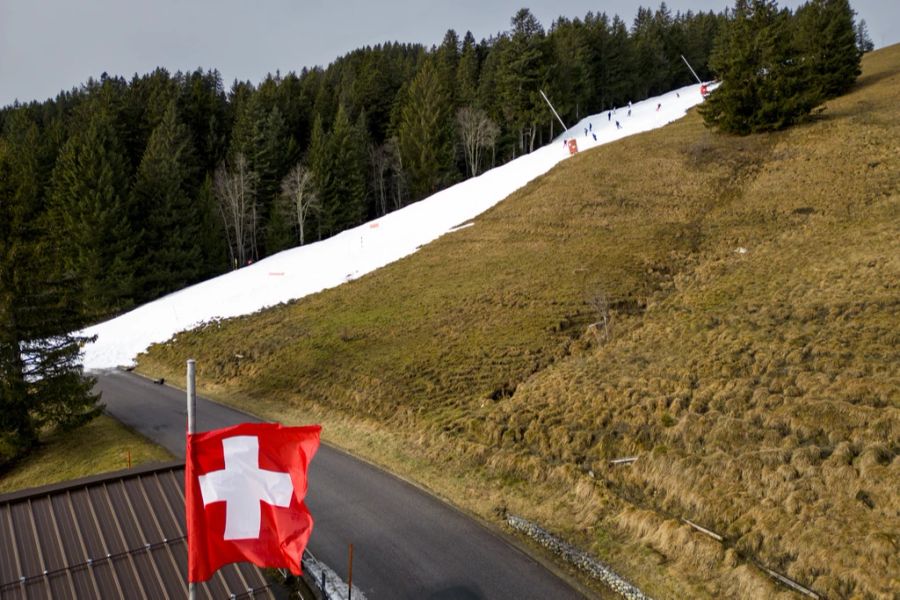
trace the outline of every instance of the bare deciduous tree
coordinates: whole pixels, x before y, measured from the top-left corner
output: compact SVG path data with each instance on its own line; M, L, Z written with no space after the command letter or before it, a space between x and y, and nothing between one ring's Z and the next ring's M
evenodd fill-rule
M220 215L223 221L233 266L237 268L246 264L248 260L255 257L257 251L256 240L258 219L256 201L257 174L249 170L246 158L238 153L230 170L225 162L217 168L214 177L214 188Z
M466 162L471 176L476 176L481 162L481 150L489 147L493 148L500 131L498 126L491 120L483 110L473 107L462 107L457 114L457 120L464 149Z
M314 185L312 172L299 162L290 171L281 182L281 206L289 212L291 225L297 228L300 246L305 243L304 226L310 214L319 211L321 203Z
M377 198L377 209L380 216L388 213L388 200L392 201L390 210L397 210L403 207L406 194L406 178L404 172L397 137L391 137L381 146L371 146L369 150L370 164L372 168L373 185Z

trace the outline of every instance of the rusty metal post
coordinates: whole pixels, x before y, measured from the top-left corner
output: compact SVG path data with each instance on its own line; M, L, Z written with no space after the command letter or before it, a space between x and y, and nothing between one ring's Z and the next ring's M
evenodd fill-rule
M352 592L352 578L353 556L353 545L352 542L349 546L349 561L348 584L348 592L347 599L351 600Z

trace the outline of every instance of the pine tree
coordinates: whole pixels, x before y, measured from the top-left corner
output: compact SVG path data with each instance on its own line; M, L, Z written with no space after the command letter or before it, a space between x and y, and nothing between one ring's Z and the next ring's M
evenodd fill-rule
M187 187L190 177L185 165L192 164L191 142L187 128L179 122L175 102L171 101L160 123L152 133L139 168L132 192L132 205L138 206L145 215L145 228L142 238L143 257L136 283L139 302L151 300L171 291L179 289L195 281L200 272L202 255L199 237L202 215L197 204L188 196Z
M811 71L814 81L824 99L836 97L846 92L853 84L861 71L860 64L861 53L858 47L853 12L847 0L812 0L799 8L796 14L798 41L803 60Z
M133 262L139 235L132 229L126 198L128 187L127 164L119 144L114 121L106 109L100 107L90 112L89 120L85 128L74 133L64 146L53 171L50 216L54 234L59 236L62 259L67 272L77 277L85 313L97 319L127 308L132 304L134 270Z
M782 129L800 121L821 99L811 81L810 71L804 64L794 42L790 14L786 11L780 11L773 0L737 0L732 18L725 27L710 63L722 82L701 107L700 111L707 123L730 133L744 134Z
M420 199L434 192L451 181L455 167L455 153L452 116L447 94L432 62L428 60L412 81L402 113L398 136L403 167L408 177L410 192L414 199Z

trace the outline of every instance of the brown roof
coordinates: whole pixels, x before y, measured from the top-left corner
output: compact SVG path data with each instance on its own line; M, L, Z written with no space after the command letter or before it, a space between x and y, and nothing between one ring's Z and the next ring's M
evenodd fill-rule
M171 463L118 472L0 496L0 599L79 598L187 598L187 550L184 521L184 463ZM260 569L244 562L221 568L209 581L197 586L197 598L274 598L274 591Z

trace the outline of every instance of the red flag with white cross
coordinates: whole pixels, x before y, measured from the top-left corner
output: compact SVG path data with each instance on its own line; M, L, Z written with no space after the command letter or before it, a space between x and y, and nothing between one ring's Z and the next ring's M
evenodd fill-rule
M319 445L320 426L286 427L271 423L259 424L248 423L187 436L186 454L186 512L188 539L188 581L193 582L207 581L222 565L234 562L247 561L263 567L287 568L295 575L301 574L301 558L313 528L313 520L304 502L307 489L307 469Z

